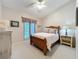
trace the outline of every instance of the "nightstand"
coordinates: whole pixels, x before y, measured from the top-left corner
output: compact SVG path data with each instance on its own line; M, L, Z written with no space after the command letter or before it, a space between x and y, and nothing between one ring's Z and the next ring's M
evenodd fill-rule
M73 47L73 37L71 36L60 36L60 43L62 44L66 44L70 46L71 47Z

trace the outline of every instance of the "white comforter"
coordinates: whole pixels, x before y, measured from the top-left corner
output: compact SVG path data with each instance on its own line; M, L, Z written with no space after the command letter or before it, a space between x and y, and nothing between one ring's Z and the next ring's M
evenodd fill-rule
M57 41L59 37L58 38L58 34L49 33L45 33L41 32L43 33L35 33L33 36L44 39L45 37L47 41L47 47L49 50L50 52L51 50L51 44Z

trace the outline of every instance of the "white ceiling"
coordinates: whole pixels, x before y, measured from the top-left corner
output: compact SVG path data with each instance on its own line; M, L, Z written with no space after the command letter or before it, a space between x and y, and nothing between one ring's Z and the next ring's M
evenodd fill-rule
M46 16L50 14L50 13L54 11L65 4L66 4L72 0L48 0L46 4L47 7L46 7L39 11L38 9L32 6L31 7L27 7L27 5L33 2L33 0L2 0L2 2L3 6L17 10L22 10L37 18L41 18Z

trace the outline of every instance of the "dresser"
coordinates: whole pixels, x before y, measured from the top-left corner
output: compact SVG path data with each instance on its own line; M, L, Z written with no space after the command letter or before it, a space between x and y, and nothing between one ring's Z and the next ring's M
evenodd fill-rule
M11 55L11 51L12 45L11 47L12 43L11 36L12 32L10 31L1 31L0 34L0 54L4 59L6 59L4 58L9 59Z

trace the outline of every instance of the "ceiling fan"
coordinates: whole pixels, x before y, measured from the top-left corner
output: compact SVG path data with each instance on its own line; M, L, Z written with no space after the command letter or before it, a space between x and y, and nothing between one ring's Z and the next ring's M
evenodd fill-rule
M28 3L29 2L25 2L27 3L26 7L33 7L33 6L38 8L39 10L47 6L44 4L48 1L46 0L32 0L32 1Z

